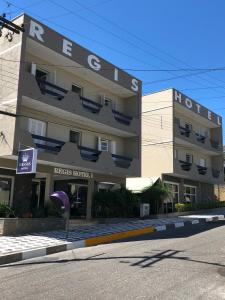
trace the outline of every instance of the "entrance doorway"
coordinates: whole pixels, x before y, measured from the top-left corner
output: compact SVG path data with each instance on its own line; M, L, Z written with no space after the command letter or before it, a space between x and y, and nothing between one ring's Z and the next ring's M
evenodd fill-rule
M45 187L46 183L45 180L39 179L33 179L32 182L32 189L31 204L31 208L32 212L39 210L44 209L45 193Z
M87 200L87 196L88 188L87 181L83 180L75 179L71 179L73 180L56 180L54 183L54 190L57 191L61 190L65 192L66 192L69 197L71 206L71 217L78 218L86 218Z

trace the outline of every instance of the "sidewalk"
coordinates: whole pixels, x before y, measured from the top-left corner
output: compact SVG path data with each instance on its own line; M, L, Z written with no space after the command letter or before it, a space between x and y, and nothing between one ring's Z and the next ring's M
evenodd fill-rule
M172 228L176 228L191 224L193 225L202 222L206 222L218 220L224 220L225 216L225 208L223 209L214 210L205 214L202 213L198 214L166 219L166 218L159 219L133 220L132 221L109 224L102 224L77 226L69 232L69 236L66 240L66 231L54 231L41 233L37 233L18 236L4 236L0 237L0 264L10 263L27 259L51 254L59 252L83 247L92 246L117 240L133 236L165 230Z

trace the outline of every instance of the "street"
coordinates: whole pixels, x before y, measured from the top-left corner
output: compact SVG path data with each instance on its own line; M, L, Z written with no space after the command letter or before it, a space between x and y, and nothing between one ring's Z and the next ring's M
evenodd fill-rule
M17 263L6 266L1 266L0 276L1 300L12 299L132 299L225 299L225 222L219 221L213 223L174 229L129 239L110 244L73 250Z

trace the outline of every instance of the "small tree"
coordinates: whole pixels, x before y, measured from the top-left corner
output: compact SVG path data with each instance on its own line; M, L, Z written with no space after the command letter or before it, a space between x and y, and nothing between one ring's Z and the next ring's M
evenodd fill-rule
M167 198L171 196L171 193L167 186L162 184L161 182L157 182L157 183L142 190L141 197L142 204L143 203L149 203L150 205L150 210L151 214L155 214L159 213L159 211L163 204L163 201Z

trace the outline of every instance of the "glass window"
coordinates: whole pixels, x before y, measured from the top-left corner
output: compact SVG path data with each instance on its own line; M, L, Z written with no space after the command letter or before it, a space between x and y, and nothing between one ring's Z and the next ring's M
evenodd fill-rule
M186 162L191 163L193 162L193 155L188 153L186 153Z
M172 195L171 194L170 200L174 203L178 203L179 201L179 185L174 183L165 182L166 187L167 186L170 191Z
M10 205L11 191L12 183L12 179L10 178L0 177L0 202L1 204Z
M195 203L196 201L196 192L197 188L195 187L185 185L184 188L184 203Z
M80 96L82 96L82 87L81 87L77 85L73 84L72 87L72 92L76 93Z
M73 143L78 144L79 146L80 138L80 133L75 131L70 130L70 142Z

